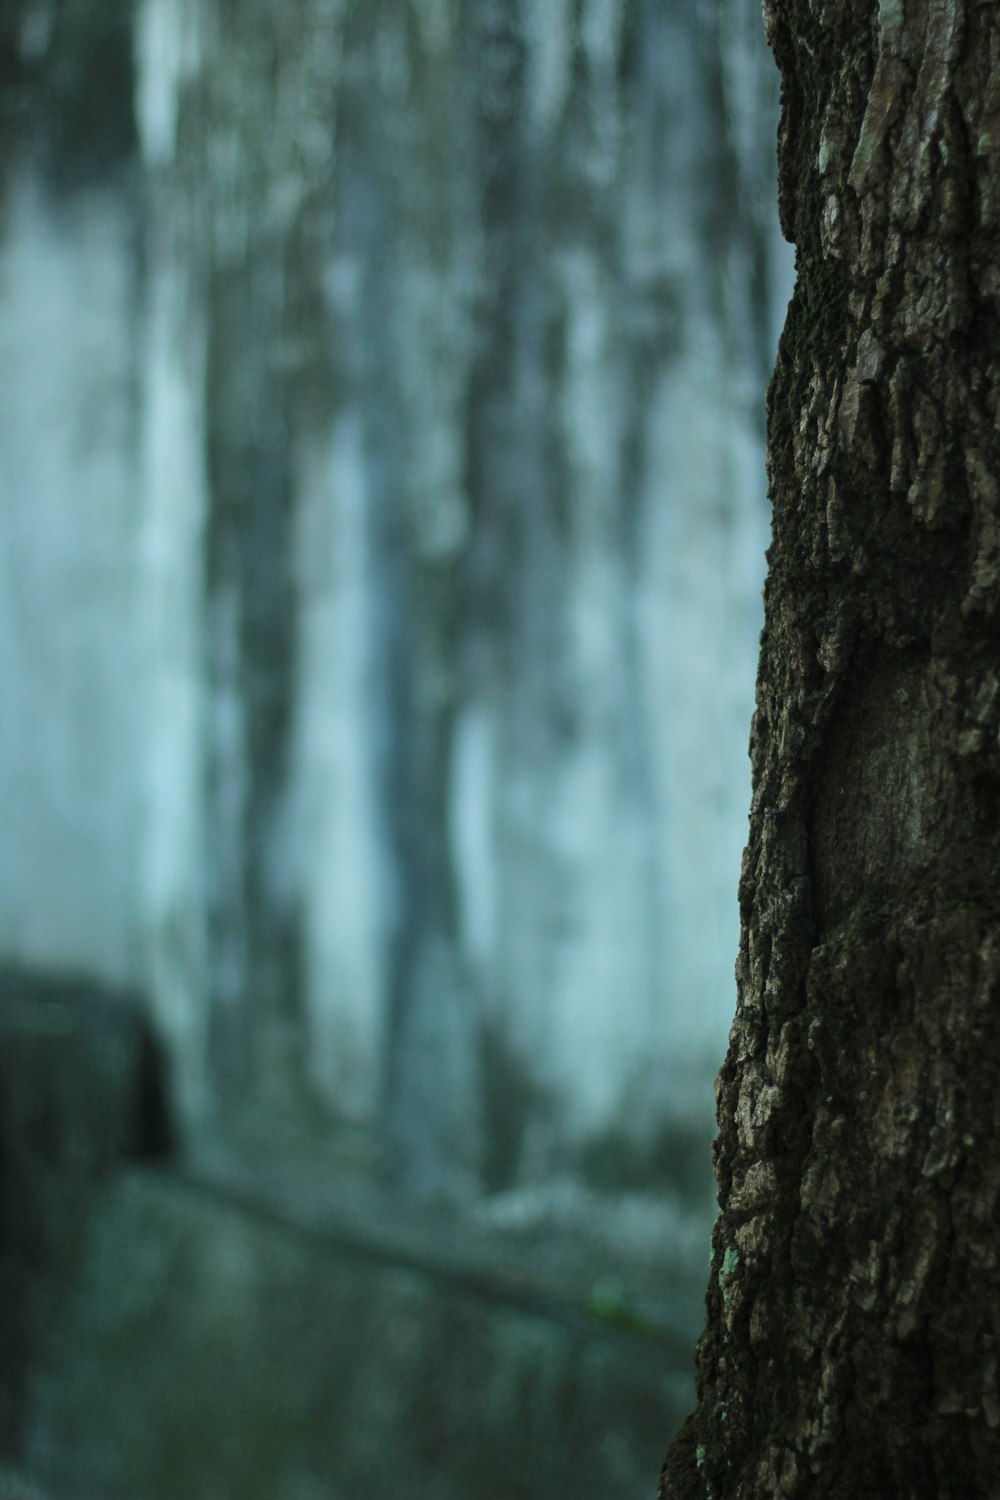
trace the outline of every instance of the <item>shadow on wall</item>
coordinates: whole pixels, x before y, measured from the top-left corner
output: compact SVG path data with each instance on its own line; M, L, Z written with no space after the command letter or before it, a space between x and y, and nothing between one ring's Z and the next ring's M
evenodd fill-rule
M174 1145L162 1051L152 1036L137 996L67 975L48 975L7 965L0 970L0 1276L5 1294L0 1301L0 1452L7 1456L21 1451L32 1363L54 1335L75 1275L93 1195L99 1180L126 1160L168 1160Z

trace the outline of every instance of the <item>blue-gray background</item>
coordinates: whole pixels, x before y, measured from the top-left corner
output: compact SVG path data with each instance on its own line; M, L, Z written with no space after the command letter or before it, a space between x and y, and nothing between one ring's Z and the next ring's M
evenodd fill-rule
M50 1094L53 1135L28 1177L52 1177L57 1202L38 1217L60 1269L23 1343L6 1457L36 1470L56 1494L104 1500L633 1494L684 1400L711 1210L712 1085L734 1005L737 876L749 801L747 756L768 510L763 462L763 395L791 278L774 214L775 76L753 0L15 0L0 21L0 957L7 965L7 1155L29 1150L31 1109L17 1110L16 1077ZM93 1016L138 1014L158 1051L174 1150L168 1169L117 1168L62 1223L58 1180L87 1178L88 1107L129 1089L127 1061L108 1071Z

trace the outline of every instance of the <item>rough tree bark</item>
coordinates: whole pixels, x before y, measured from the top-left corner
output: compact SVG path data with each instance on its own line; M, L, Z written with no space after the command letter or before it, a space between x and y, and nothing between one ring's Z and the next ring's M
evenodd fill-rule
M1000 370L997 299L1000 294L1000 16L996 6L965 0L765 0L767 31L784 79L779 149L783 230L797 245L799 278L769 396L769 465L775 522L752 747L755 788L741 896L743 922L737 1015L718 1087L718 1216L705 1330L698 1353L699 1405L668 1453L660 1498L988 1496L1000 1493L998 1194L1000 1190L1000 744Z

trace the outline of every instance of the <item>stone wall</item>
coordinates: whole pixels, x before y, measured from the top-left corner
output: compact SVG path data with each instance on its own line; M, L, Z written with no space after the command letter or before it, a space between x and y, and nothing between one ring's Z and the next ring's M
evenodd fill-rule
M538 7L452 0L348 5L341 0L141 0L140 5L19 2L2 20L5 182L0 227L0 342L3 349L0 669L12 732L0 741L0 807L10 832L0 856L0 954L139 986L168 1048L178 1108L189 1134L246 1107L374 1130L402 1180L429 1190L507 1186L579 1164L645 1162L657 1174L711 1118L711 1087L733 1004L737 872L749 794L745 760L765 538L761 397L789 273L770 214L774 86L755 12L733 0L712 9L632 0Z

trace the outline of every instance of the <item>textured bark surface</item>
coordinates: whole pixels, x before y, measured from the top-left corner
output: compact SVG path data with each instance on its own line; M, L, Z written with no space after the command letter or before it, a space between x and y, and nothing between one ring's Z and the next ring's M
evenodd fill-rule
M699 1406L668 1454L660 1497L964 1496L1000 1493L996 1218L1000 1173L1000 916L998 902L1000 749L997 322L1000 111L1000 22L995 7L964 0L785 0L764 9L784 83L779 149L783 227L797 245L799 277L769 398L769 459L775 522L752 749L755 789L743 881L738 1013L718 1087L720 1204L699 1366Z

